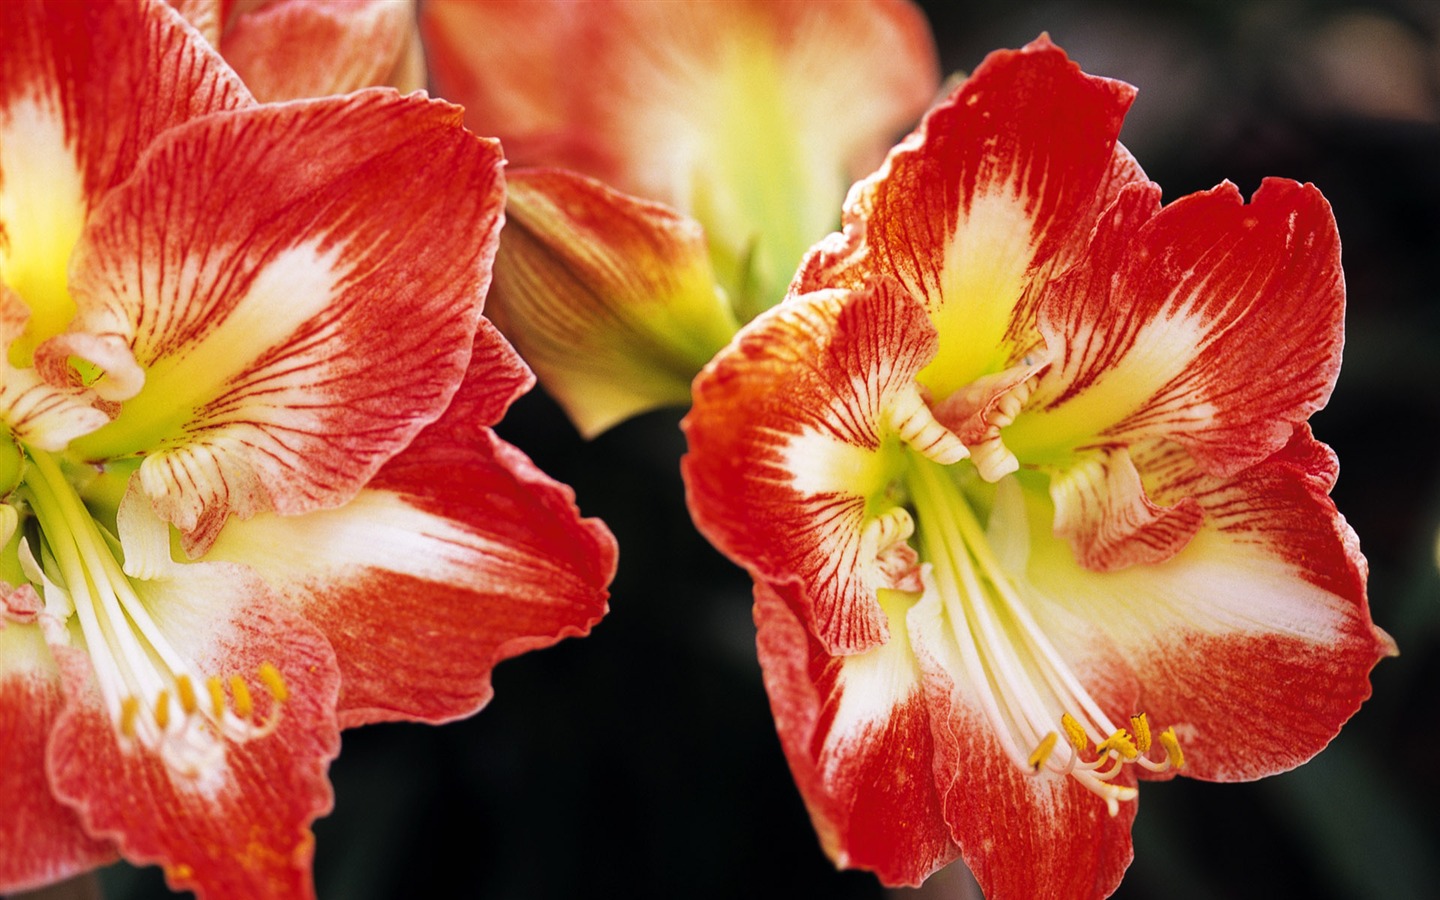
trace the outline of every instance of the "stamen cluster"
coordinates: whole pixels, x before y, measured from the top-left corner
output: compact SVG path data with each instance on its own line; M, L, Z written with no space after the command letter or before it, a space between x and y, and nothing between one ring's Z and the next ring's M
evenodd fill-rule
M1034 775L1045 771L1074 776L1080 783L1106 801L1109 815L1118 815L1120 801L1134 800L1137 795L1136 788L1110 783L1128 764L1136 764L1154 773L1183 768L1185 759L1172 725L1159 735L1159 741L1165 753L1165 759L1155 760L1147 756L1153 745L1151 730L1146 716L1143 712L1131 717L1131 730L1117 729L1093 747L1094 758L1089 759L1091 741L1084 726L1067 712L1061 715L1061 726L1071 751L1063 763L1054 759L1053 752L1059 741L1059 732L1048 732L1028 758L1029 768Z

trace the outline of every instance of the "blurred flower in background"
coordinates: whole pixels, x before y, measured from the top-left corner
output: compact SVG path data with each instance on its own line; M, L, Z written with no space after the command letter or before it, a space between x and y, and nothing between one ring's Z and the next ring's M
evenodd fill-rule
M338 94L365 87L390 86L406 93L426 87L425 65L412 0L345 0L341 2L317 2L313 0L169 0L221 53L257 99L266 102Z
M939 85L930 35L917 7L889 0L830 3L474 2L433 0L422 7L422 25L437 93L465 106L470 129L501 138L516 186L489 312L587 437L655 406L686 403L690 379L742 322L779 301L806 247L833 229L848 184L874 167L897 133L913 125ZM626 223L613 234L600 224L609 216ZM524 167L562 168L567 172L525 173ZM657 283L667 268L684 276Z

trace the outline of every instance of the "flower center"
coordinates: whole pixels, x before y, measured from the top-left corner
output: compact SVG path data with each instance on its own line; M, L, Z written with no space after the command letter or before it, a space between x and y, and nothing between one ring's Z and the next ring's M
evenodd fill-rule
M289 691L279 670L265 661L252 676L261 689L260 699L242 674L205 674L170 642L122 566L123 553L118 539L87 510L59 461L46 452L26 448L26 473L17 494L34 514L39 529L22 543L21 558L25 573L46 598L47 642L68 644L75 632L68 626L73 618L91 661L103 703L123 747L143 746L155 752L173 772L194 780L216 772L224 763L226 741L243 742L273 733ZM30 547L30 537L37 537L38 553Z
M946 467L916 456L905 481L915 510L920 558L929 564L964 671L955 674L972 684L999 743L1017 767L1032 775L1047 771L1071 777L1105 801L1111 816L1118 813L1120 802L1135 799L1136 788L1113 783L1116 776L1130 763L1156 772L1184 765L1179 743L1171 728L1159 737L1165 758L1151 759L1152 736L1144 713L1131 717L1129 731L1114 724L1041 628L1011 573L1024 566L1021 559L1003 561L995 546L1014 550L1013 556L1028 555L1028 532L1021 485L1012 475L997 485L987 534L957 478L966 462ZM1060 738L1057 721L1071 752L1061 755L1054 752Z

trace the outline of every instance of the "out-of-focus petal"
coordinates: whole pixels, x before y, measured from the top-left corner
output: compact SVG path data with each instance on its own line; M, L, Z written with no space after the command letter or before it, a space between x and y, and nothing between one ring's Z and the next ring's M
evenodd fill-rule
M278 0L252 10L239 12L223 31L219 45L224 56L258 99L266 102L347 93L364 87L393 86L406 91L421 87L407 71L418 35L413 2L406 0L346 0L340 3L323 0Z
M697 224L661 206L621 194L582 176L557 170L524 170L508 174L507 220L495 266L495 282L486 311L511 339L584 436L594 436L627 417L661 406L686 404L694 375L734 335L737 325L723 295L715 286L702 230Z
M1119 165L1115 140L1135 89L1118 81L1087 75L1044 36L1021 50L993 52L947 101L932 110L918 130L893 150L879 171L851 189L845 208L846 230L817 245L797 276L791 292L857 284L877 274L894 276L927 305L939 335L940 349L921 379L942 400L958 388L1007 367L1038 339L1033 330L1034 290L1054 261L1072 258L1072 243L1087 240L1098 212L1096 198L1115 189L1116 178L1138 176L1138 169Z
M50 729L62 705L61 680L37 625L8 622L0 608L0 745L5 756L0 768L0 795L6 799L0 806L0 861L0 891L20 891L49 884L113 860L116 851L109 842L93 838L84 831L74 811L55 800L45 771L45 752Z
M219 47L221 32L235 4L235 0L165 0L180 13L182 17L200 32L213 47Z
M295 517L261 515L247 521L231 521L205 558L242 561L258 572L325 632L338 654L342 679L340 714L344 727L391 719L448 720L473 713L490 699L492 667L505 658L588 632L606 611L606 589L616 569L615 540L598 520L579 518L570 489L546 477L521 453L476 424L470 410L490 404L491 373L477 366L450 413L421 433L406 450L386 464L360 494L344 507Z
M911 4L890 2L798 3L737 2L729 3L425 3L421 17L439 92L467 106L467 123L479 133L499 135L515 164L558 166L579 170L633 194L666 203L704 223L719 277L743 321L777 301L807 246L832 228L846 185L877 163L897 131L910 125L932 99L938 80L933 46L923 15Z
M935 352L935 336L922 307L892 282L880 282L863 290L822 292L793 299L754 320L695 381L695 404L684 423L690 452L682 462L689 506L696 524L714 544L762 580L781 585L797 579L803 585L800 612L830 653L855 652L884 642L889 632L874 593L878 587L901 587L889 581L884 559L903 549L910 534L910 517L886 492L902 445L948 463L964 457L966 451L955 436L936 422L913 379Z
M891 642L853 657L831 657L801 623L777 591L757 581L755 595L758 654L782 746L826 853L840 866L872 870L887 884L917 884L959 855L945 819L939 790L925 767L935 750L923 687L902 621L910 596L882 589L879 603L895 618Z
M269 508L286 515L343 503L391 456L444 410L465 371L496 244L503 198L498 147L463 132L455 106L376 89L333 99L290 103L213 117L166 133L132 179L97 209L74 268L73 289L80 307L74 330L122 338L145 371L145 389L125 401L116 421L73 445L78 454L97 459L145 453L139 477L161 516L183 529L191 552L202 550L230 513L246 516Z
M26 2L0 3L0 31L7 45L0 57L0 277L32 311L26 334L10 352L16 365L28 365L30 353L40 341L63 330L75 310L66 283L68 260L90 211L105 193L131 174L139 155L161 131L202 114L247 105L250 95L227 65L165 3L87 4Z

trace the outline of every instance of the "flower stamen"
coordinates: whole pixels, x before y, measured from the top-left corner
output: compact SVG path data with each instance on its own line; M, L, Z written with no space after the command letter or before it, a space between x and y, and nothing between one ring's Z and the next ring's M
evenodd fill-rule
M1058 741L1058 733L1051 730L1041 741L1029 758L1028 763L1033 772L1039 772L1053 751Z
M1167 764L1177 770L1184 767L1185 761L1178 739L1172 726L1160 735L1160 741L1167 754Z
M1129 761L1133 760L1139 755L1135 743L1124 729L1117 729L1103 742L1096 747L1096 752L1101 754L1113 752L1118 760Z
M154 708L154 719L156 727L162 732L168 729L170 719L169 706L169 702L170 696L168 690L162 689L159 693L156 700Z
M1159 735L1159 741L1166 753L1166 759L1156 761L1147 755L1154 742L1146 714L1140 713L1131 717L1131 730L1118 729L1095 747L1096 759L1082 761L1079 755L1086 752L1088 745L1082 726L1068 712L1061 716L1062 728L1070 739L1074 752L1065 768L1050 770L1062 774L1074 775L1079 782L1106 801L1112 816L1118 813L1118 802L1135 797L1135 788L1109 784L1128 764L1137 764L1152 772L1158 773L1182 767L1184 762L1178 739L1172 726ZM1056 732L1050 732L1030 759L1040 758L1040 765L1031 765L1032 771L1039 774L1054 747Z
M121 551L119 542L96 522L67 479L59 462L48 454L26 448L33 465L22 491L40 523L40 562L25 543L21 558L35 582L56 593L76 615L103 701L123 747L141 746L156 752L171 770L190 779L216 773L224 760L227 742L244 742L269 735L278 727L281 705L289 698L289 689L277 666L265 660L254 674L270 697L267 714L257 722L254 697L244 677L229 675L231 701L227 709L223 678L198 674L186 656L172 646L116 557ZM203 682L210 703L203 705L196 685Z
M1158 761L1149 756L1156 739L1143 712L1129 718L1129 729L1115 725L1044 633L1015 582L990 545L986 531L972 511L953 470L928 460L914 460L908 480L921 552L941 599L966 675L980 688L979 699L1002 749L1025 773L1037 776L1046 771L1073 778L1105 802L1110 815L1119 815L1119 805L1139 795L1134 786L1114 783L1128 765L1137 764L1152 772L1164 772L1184 763L1172 727L1158 737L1167 755ZM997 487L995 508L1006 502L1022 504L1016 485L1003 482ZM1054 753L1063 738L1070 750L1063 757ZM1052 726L1057 705L1061 713L1059 730ZM1023 506L1010 511L1023 516Z
M1076 719L1067 712L1062 714L1061 723L1070 743L1078 754L1086 751L1090 745L1083 727Z
M237 675L231 675L229 682L234 703L234 712L240 719L249 719L253 712L253 702L248 687L242 678Z
M284 703L288 698L288 689L278 669L267 660L260 665L258 672L259 677L277 703Z
M192 715L197 711L197 704L193 684L188 674L180 674L176 680L176 689L182 710L187 716Z
M1152 745L1152 739L1147 717L1144 713L1140 713L1130 718L1135 747L1140 754L1147 753Z
M226 706L223 684L219 676L209 676L206 681L207 691L211 701L211 713L214 718L218 719L224 714Z
M121 714L119 728L122 735L132 740L135 736L135 724L140 708L138 699L133 696L128 696L122 701Z

